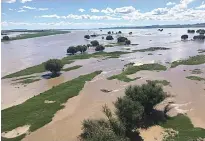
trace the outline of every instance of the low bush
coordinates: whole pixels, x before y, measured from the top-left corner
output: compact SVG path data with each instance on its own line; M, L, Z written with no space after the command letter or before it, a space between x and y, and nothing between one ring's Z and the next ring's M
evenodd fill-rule
M98 46L99 44L100 43L96 40L94 40L90 42L92 46Z
M102 51L106 48L104 46L100 45L98 45L95 49L95 51Z
M106 40L113 40L114 38L110 35L106 37Z

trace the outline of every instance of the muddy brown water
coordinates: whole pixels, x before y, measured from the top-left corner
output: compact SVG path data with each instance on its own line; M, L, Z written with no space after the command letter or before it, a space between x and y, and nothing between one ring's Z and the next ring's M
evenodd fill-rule
M205 65L181 66L161 72L141 71L128 77L142 77L141 79L128 83L116 80L107 80L106 78L115 74L120 74L125 64L133 61L137 65L148 63L160 63L169 67L170 65L166 63L196 55L198 54L198 49L205 49L205 45L204 42L185 41L185 42L179 40L182 33L186 33L186 29L168 29L163 32L157 32L155 28L149 30L132 30L133 35L129 36L128 34L130 30L120 30L134 43L139 43L139 45L133 46L122 46L107 48L104 50L108 52L126 50L126 48L130 48L131 50L140 49L151 47L168 47L172 49L168 50L158 51L151 52L154 55L148 55L149 52L139 52L122 55L120 58L107 59L101 58L93 58L82 60L78 60L73 63L69 64L63 67L69 67L77 65L83 65L81 68L67 72L63 72L62 75L57 78L49 79L45 79L26 85L11 85L13 79L2 79L2 99L1 104L3 109L7 108L14 105L19 104L32 97L66 81L76 78L81 75L87 74L99 70L103 71L100 75L96 76L92 81L86 83L83 89L78 96L70 99L65 104L65 108L56 113L52 121L48 124L27 136L24 140L32 141L33 140L57 141L68 140L74 141L81 131L81 124L84 119L91 118L98 118L103 117L101 109L104 104L108 104L112 109L113 106L112 102L116 100L117 97L124 95L124 91L127 86L131 84L137 84L139 85L146 82L146 80L158 80L158 79L170 81L171 85L164 87L165 91L175 95L174 99L175 103L179 105L176 109L186 112L195 126L205 128L205 113L203 112L205 104L205 82L186 79L186 76L191 75L191 70L196 69L201 69L203 73L198 75L205 78ZM86 44L90 42L82 38L88 31L73 31L72 33L38 38L14 41L6 43L2 43L2 75L4 75L38 64L51 58L64 58L67 47L71 45ZM112 90L112 92L106 93L100 91L100 89L105 89ZM100 37L95 38L104 44L109 43L106 41L102 41ZM47 74L48 72L40 74L36 74L40 79L42 74ZM94 52L91 47L88 52ZM99 31L91 31L92 33L97 32L102 33ZM108 31L102 31L105 33Z

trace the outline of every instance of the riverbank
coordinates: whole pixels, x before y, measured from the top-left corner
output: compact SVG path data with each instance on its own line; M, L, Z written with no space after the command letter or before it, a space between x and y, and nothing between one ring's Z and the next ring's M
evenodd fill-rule
M18 35L14 37L9 37L11 38L7 41L5 40L1 40L1 42L6 42L15 40L19 40L24 39L33 38L47 36L54 35L63 34L70 33L70 31L65 31L51 30L47 30L49 31L45 31L30 33L26 33Z

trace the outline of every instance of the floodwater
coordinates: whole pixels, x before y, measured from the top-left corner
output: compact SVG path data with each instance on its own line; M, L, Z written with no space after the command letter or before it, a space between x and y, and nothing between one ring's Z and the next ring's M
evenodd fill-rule
M69 140L73 141L77 140L77 136L81 133L81 124L84 119L91 118L98 118L103 117L101 108L105 104L112 108L114 108L112 102L116 100L117 97L124 95L124 91L127 86L131 84L141 84L146 83L146 80L167 80L172 85L164 87L165 90L175 96L174 99L175 105L174 109L180 112L184 112L191 118L192 122L195 126L205 128L205 113L203 112L205 104L205 83L202 81L195 81L186 79L186 76L192 75L190 70L199 69L204 73L198 75L205 78L205 64L189 66L179 66L175 68L169 68L170 64L166 63L181 59L182 59L199 54L197 50L200 49L205 49L205 43L203 42L191 41L193 34L189 34L189 41L181 41L180 37L182 34L186 34L187 29L166 29L162 32L157 31L157 29L128 29L122 30L123 36L126 36L134 44L138 44L140 45L111 47L106 48L105 51L109 52L116 51L128 51L127 48L131 50L142 49L152 47L166 47L172 49L150 52L138 52L125 54L118 58L105 59L103 58L93 58L82 60L78 60L73 63L64 66L65 68L77 65L83 65L81 68L67 72L63 72L62 75L56 78L48 79L40 79L42 80L26 85L13 85L12 79L2 79L2 109L21 103L28 99L53 87L69 80L76 78L81 75L87 74L101 69L103 72L91 81L86 83L83 89L78 96L70 99L65 103L65 108L57 112L50 123L30 134L23 140L28 141L36 140L53 141ZM92 40L97 39L102 44L106 44L117 41L108 41L102 40L102 35L88 40L84 40L84 35L93 33L106 34L109 30L96 30L94 31L73 31L68 34L50 36L30 39L19 40L2 43L2 75L4 75L38 64L51 58L61 58L66 56L66 50L69 46L74 45L88 44ZM107 80L106 78L115 74L120 74L125 64L130 62L133 62L137 65L148 63L160 63L167 66L169 70L160 72L141 71L135 74L129 76L130 78L141 77L141 79L127 83L116 80ZM103 93L100 89L113 90L109 93ZM90 53L94 51L94 48L89 48L87 52ZM35 74L39 77L42 76L41 72L40 74ZM110 30L116 32L120 30ZM132 31L132 35L127 34ZM148 55L148 53L152 53L154 55Z
M110 41L105 41L101 39L101 36L87 40L84 39L84 35L94 33L105 34L110 30L105 30L101 31L97 30L95 31L73 31L67 34L57 35L35 38L19 40L7 42L2 42L2 48L1 46L2 56L2 66L1 75L4 76L11 73L24 69L31 66L39 64L49 59L54 58L61 58L65 56L67 48L72 45L77 45L88 44L92 40L97 39L100 43L104 44ZM132 46L131 49L138 49L152 47L167 47L172 48L172 50L164 52L162 57L158 57L160 56L155 56L156 60L160 60L156 58L164 58L165 61L171 61L176 60L197 54L197 49L201 48L205 48L205 43L203 42L190 41L182 42L180 38L182 34L186 34L187 29L183 29L177 28L179 29L166 29L162 32L157 31L157 29L131 29L121 30L124 36L126 36L131 40L133 44L140 44L137 46ZM136 53L131 56L129 55L131 61L139 60L138 56L143 56L147 53ZM124 47L115 47L113 48L107 48L105 51L121 50ZM148 62L153 61L153 56L150 56L146 59L144 58L140 60L142 61ZM195 34L189 34L191 40L193 36ZM132 30L133 34L129 36L128 34ZM115 29L114 32L120 31ZM162 53L159 50L158 54ZM115 40L110 42L117 42Z

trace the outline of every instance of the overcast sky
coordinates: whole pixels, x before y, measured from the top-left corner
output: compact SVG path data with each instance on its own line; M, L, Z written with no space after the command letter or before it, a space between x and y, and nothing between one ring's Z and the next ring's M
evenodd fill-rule
M145 25L168 24L181 24L198 23L205 22L205 1L201 0L1 0L2 2L2 22L1 22L3 29L33 29L56 28L95 28L102 27L125 26L138 26Z

